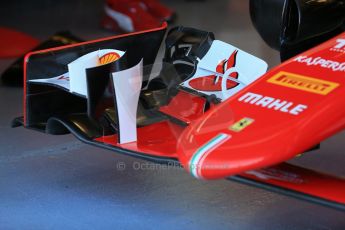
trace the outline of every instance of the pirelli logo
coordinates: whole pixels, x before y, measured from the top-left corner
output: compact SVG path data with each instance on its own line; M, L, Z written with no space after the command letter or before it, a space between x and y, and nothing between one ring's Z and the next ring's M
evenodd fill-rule
M268 78L267 82L278 85L296 89L313 93L323 95L327 95L339 86L339 84L337 83L332 82L313 78L295 74L290 73L281 71L269 79Z

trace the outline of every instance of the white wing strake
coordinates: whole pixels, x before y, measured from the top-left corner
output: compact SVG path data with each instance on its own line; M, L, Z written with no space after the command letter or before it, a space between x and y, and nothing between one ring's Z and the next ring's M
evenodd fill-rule
M136 117L139 97L141 89L143 74L143 59L139 63L132 67L124 70L112 73L111 74L112 81L114 85L118 116L119 124L119 135L118 139L119 143L123 144L136 141L137 140ZM53 78L30 80L29 83L34 83L52 85L63 89L81 96L87 97L87 90L86 69L92 68L112 63L120 59L124 55L123 51L111 49L104 49L89 53L79 58L68 64L69 72Z
M30 80L30 82L35 83L39 83L43 84L54 85L62 88L68 91L70 91L70 81L69 74L67 71L67 73L60 75L56 77L46 79L42 79Z
M118 115L119 129L120 129L118 141L121 144L137 141L137 127L136 122L138 103L142 84L143 70L143 59L137 65L131 68L118 72L112 73L113 84L116 94L115 93Z
M69 72L63 74L56 77L45 79L40 79L30 80L30 82L35 83L54 85L62 88L71 92L72 93L76 93L83 96L87 97L86 76L86 69L104 65L109 63L114 62L123 56L125 52L119 50L111 49L102 49L87 54L79 58L68 64L68 68Z

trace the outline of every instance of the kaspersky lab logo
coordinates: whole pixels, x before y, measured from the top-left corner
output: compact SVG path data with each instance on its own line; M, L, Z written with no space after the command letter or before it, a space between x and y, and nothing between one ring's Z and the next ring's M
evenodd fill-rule
M239 73L235 71L231 71L230 69L235 67L236 66L236 62L238 51L239 50L235 50L230 56L227 60L223 60L218 64L216 68L216 72L224 76L218 76L215 74L210 75L196 78L191 80L189 84L193 89L206 92L213 92L227 90L234 88L240 84L236 81L232 81L231 79L237 80L239 76ZM225 76L230 70L229 77ZM224 80L226 80L226 84L222 84ZM224 77L228 79L223 79ZM225 88L227 89L222 89Z
M345 53L345 39L338 39L336 40L337 44L333 47L332 46L331 51L339 52L344 53Z

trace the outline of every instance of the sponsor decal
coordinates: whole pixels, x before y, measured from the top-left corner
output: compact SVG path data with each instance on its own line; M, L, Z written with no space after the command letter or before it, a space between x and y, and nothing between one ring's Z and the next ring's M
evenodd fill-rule
M262 60L231 45L218 40L214 40L210 48L202 58L196 57L197 63L195 63L193 76L190 77L181 83L181 86L202 95L212 95L221 101L228 99L249 85L263 75L267 70L267 64Z
M256 177L262 180L275 180L287 182L295 184L300 184L304 183L304 181L302 177L294 173L293 173L279 169L273 168L263 168L265 169L261 169L250 171L245 172L246 174L255 176Z
M336 41L336 45L329 50L342 53L345 53L345 39L337 39Z
M244 118L240 120L228 128L232 131L236 132L240 132L249 126L254 122L254 119L250 118Z
M332 82L299 75L286 72L280 72L267 80L267 82L278 85L296 89L313 93L323 95L327 95L339 86L339 84L337 83Z
M321 57L314 57L302 56L298 56L293 60L299 63L303 63L309 66L317 66L337 72L345 72L345 62L339 62L331 60L324 59Z
M198 78L192 79L189 83L189 84L192 88L196 90L208 92L217 91L222 91L222 78L228 76L216 76L214 73L213 75L203 76ZM216 72L223 75L231 68L235 67L238 50L235 50L230 56L227 60L222 60L216 67ZM235 71L236 72L230 72L229 76L232 78L228 78L226 82L226 89L223 90L228 90L235 87L239 85L240 84L236 82L231 80L232 79L238 79L239 74Z
M118 53L114 52L110 52L104 55L99 58L100 65L104 65L115 61L119 59L120 57L120 55Z
M206 158L213 150L217 148L231 138L231 136L227 134L221 133L215 137L199 148L192 157L189 163L189 165L190 173L195 177L199 179L203 178L201 174L201 168L203 165L203 163Z
M242 96L237 100L244 103L246 103L251 104L256 106L281 112L286 113L297 116L298 115L304 112L308 107L307 105L302 104L298 104L286 100L278 99L271 97L258 94L250 92L248 92Z
M62 75L59 77L57 77L57 80L62 80L69 81L69 79L70 81L69 76Z

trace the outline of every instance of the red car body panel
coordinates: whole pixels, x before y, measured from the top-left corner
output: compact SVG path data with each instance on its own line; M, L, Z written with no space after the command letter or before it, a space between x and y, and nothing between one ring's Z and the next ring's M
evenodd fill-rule
M319 172L285 163L283 163L276 166L251 171L239 174L240 176L254 181L279 188L283 188L286 190L298 192L304 195L312 196L310 197L314 198L320 198L334 202L338 204L345 204L345 179L340 177L336 177Z
M217 105L213 105L204 113L204 98L181 91L170 102L167 106L161 107L160 111L178 119L187 125L181 126L170 119L138 128L138 142L118 145L116 135L112 135L89 139L74 134L83 141L100 147L159 162L178 162L196 177L204 179L228 178L233 175L232 179L266 188L270 187L273 192L277 190L319 203L324 201L342 205L341 209L345 210L345 179L328 175L288 164L283 162L300 154L345 128L345 88L344 84L345 70L345 43L342 47L345 36L345 32L338 36L314 48L287 61L271 70L259 79L229 99ZM93 44L101 41L144 33L149 31L141 32L40 51L32 52L26 55L24 65L24 81L27 82L27 64L31 56L49 52L59 51L81 45ZM28 106L26 95L26 84L24 84L24 126L30 128L26 120ZM167 29L164 23L163 26L150 31Z
M189 125L180 137L177 149L180 162L196 177L207 179L215 179L222 178L249 170L265 167L283 162L311 148L330 136L342 130L345 126L345 53L333 48L339 46L338 39L345 39L345 32L335 38L298 56L293 58L273 69L233 97L217 106ZM234 131L230 128L245 118L249 118L253 122L241 130ZM228 138L224 142L205 152L205 148L212 147L213 140L218 134ZM196 157L197 153L204 157ZM193 167L198 169L193 171Z

